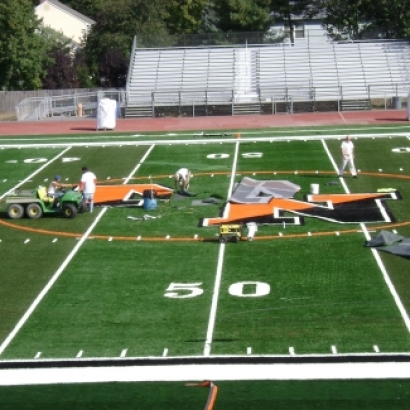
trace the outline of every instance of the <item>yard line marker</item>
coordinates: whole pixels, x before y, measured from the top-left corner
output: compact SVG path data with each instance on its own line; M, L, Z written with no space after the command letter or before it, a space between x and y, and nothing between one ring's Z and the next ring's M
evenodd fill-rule
M224 257L225 247L225 243L220 243L219 250L218 259L216 272L213 292L210 312L208 326L204 348L204 356L209 356L211 352L211 347L216 318L217 307L219 296L222 277L222 270ZM227 197L229 198L232 194L233 189L235 181L236 170L240 144L240 139L235 144L235 150L231 174L231 178Z
M141 236L137 236L136 240L139 241L141 240Z
M69 150L73 147L69 146L49 161L45 163L39 168L25 179L21 181L7 192L0 196L0 200L1 199L13 192L17 188L21 186L24 183L30 180L49 165L58 159L62 156Z
M166 357L168 354L168 348L165 348L163 352L163 355L161 356Z
M310 232L308 232L308 236L312 236L312 233Z
M247 355L251 355L252 353L252 349L253 348L249 347L247 349Z
M12 331L3 342L0 346L0 355L1 355L25 323L60 276L75 255L83 244L87 239L95 227L107 210L107 208L102 208L101 212L99 213L94 221L81 238L62 264L54 274L49 281L36 298L22 317L18 322Z
M83 350L80 350L76 356L76 358L81 358L83 354Z
M112 241L113 239L113 237L111 235L108 239L108 241Z
M283 233L281 232L279 232L279 236L282 237L283 235Z
M40 358L40 357L42 353L43 352L37 352L37 353L34 358L36 359Z
M338 231L335 232L336 236L340 236L340 232Z
M337 354L337 350L336 346L332 345L331 348L333 354Z
M58 240L58 238L54 238L52 242L53 243L57 242Z
M121 356L122 358L126 357L127 351L129 349L123 349L121 352L120 358Z
M409 332L410 332L410 319L406 310L402 303L400 298L395 288L381 259L379 252L374 248L370 248L371 251L381 271L383 277L395 301L400 313ZM363 231L364 231L366 239L370 240L371 238L364 223L361 223Z
M295 356L295 351L294 347L289 347L289 353L291 356Z
M30 242L30 239L26 239L24 242L24 244L26 244Z
M378 353L380 353L379 347L376 345L373 346L375 352Z
M379 252L374 248L370 248L371 251L378 265L387 286L390 291L398 309L409 332L410 332L410 319L408 314L405 308L402 303L400 298L395 288L381 259ZM329 159L334 167L335 171L338 172L338 168L327 146L326 142L322 138L322 143L326 152L327 152ZM366 226L364 223L359 223L365 236L366 240L370 240L371 238ZM350 193L350 192L343 178L340 182L343 186L346 193Z
M165 239L168 239L166 240L170 239L170 235L166 235Z
M396 234L397 234L397 230L395 229L394 228L392 232Z

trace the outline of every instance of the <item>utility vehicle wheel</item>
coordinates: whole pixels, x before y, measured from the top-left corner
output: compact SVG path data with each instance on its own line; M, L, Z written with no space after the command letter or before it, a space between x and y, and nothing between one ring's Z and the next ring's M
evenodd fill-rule
M40 205L36 203L32 203L28 205L26 209L26 214L29 218L33 219L37 219L41 217L43 213L42 209Z
M24 209L22 205L18 204L10 204L7 210L8 216L12 219L18 219L22 217L24 213Z
M69 203L64 205L63 206L62 211L63 209L63 215L67 218L72 218L76 217L77 213L77 209L73 204Z

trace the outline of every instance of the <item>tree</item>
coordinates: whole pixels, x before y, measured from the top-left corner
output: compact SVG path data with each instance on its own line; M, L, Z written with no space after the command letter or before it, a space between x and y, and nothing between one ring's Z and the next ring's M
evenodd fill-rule
M152 0L148 2L144 0L118 0L103 3L95 18L96 22L87 38L85 49L86 61L95 84L105 86L107 77L106 73L124 72L123 59L128 65L133 39L136 34L139 38L139 45L148 44L150 36L155 39L155 46L159 43L158 39L165 38L169 35L164 22L167 13L161 0ZM118 84L125 85L123 74L119 74ZM116 83L112 79L111 83Z
M321 12L325 12L326 16L323 21L325 27L332 38L337 40L342 39L347 37L352 39L373 38L378 37L392 39L400 39L407 38L410 34L410 0L314 0L313 5L312 12L316 14Z
M98 17L98 13L106 2L111 0L64 0L63 3L78 12L94 20Z
M50 50L48 54L52 62L46 69L46 75L43 81L43 88L50 89L77 88L79 86L76 74L76 70L73 64L73 60L70 49L65 47L57 46Z
M372 0L315 0L311 13L323 13L325 16L323 20L323 24L331 38L335 40L339 40L348 38L355 39L361 38L363 31L367 29L368 24L366 23L368 6Z
M171 34L178 34L197 33L203 24L202 18L203 18L206 8L208 4L208 0L170 0L167 6L167 14L165 21L168 29Z
M47 47L45 39L40 35L41 29L40 20L36 17L31 0L3 0L0 4L0 88L5 90L34 89L40 88L42 84L41 79L44 73L43 66L47 59L45 51Z
M99 74L100 82L102 86L107 88L114 87L125 87L126 83L127 74L128 68L128 60L125 58L123 53L119 50L115 48L107 48L104 53L101 57Z
M219 16L219 28L223 31L263 31L268 29L271 23L270 12L271 0L220 0L215 2L215 9Z
M308 12L311 1L307 0L298 0L294 1L288 0L272 0L271 4L272 10L272 16L274 21L283 21L285 26L289 31L291 45L292 43L293 45L295 40L294 35L295 21L294 16L300 16L304 18L308 18Z
M373 31L377 30L380 36L389 39L399 39L408 38L410 35L410 0L375 0L369 2L366 12L366 16L370 23L368 29Z

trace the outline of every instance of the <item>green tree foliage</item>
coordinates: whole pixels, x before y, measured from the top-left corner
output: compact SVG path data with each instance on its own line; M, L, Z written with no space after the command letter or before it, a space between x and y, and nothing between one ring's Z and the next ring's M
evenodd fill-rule
M346 39L346 38L359 39L368 26L366 23L367 19L367 13L369 5L372 0L316 0L314 4L316 11L320 11L325 14L323 21L324 26L328 32L329 36L335 40Z
M384 37L388 39L399 39L408 38L410 35L410 0L375 0L369 2L366 12L367 19L371 22L369 29L373 32L378 31L381 37Z
M108 2L107 0L60 0L66 5L88 17L95 20L98 16L98 12L103 8L104 4Z
M167 5L167 13L168 15L165 20L168 29L171 34L181 34L194 33L198 32L203 25L203 17L208 5L208 0L170 0Z
M52 62L46 69L47 73L43 81L43 88L52 89L75 88L79 86L76 74L76 70L73 64L73 59L69 48L57 46L50 50L48 54Z
M283 22L285 27L289 30L290 40L293 45L294 41L294 27L296 23L294 16L299 16L299 18L309 18L309 8L312 1L306 0L298 0L294 1L288 0L271 0L271 8L273 20L276 22Z
M263 31L269 28L271 22L270 13L271 9L270 6L271 0L220 0L215 2L215 10L217 11L219 18L219 28L223 31Z
M105 86L107 77L106 72L112 73L123 70L123 60L129 61L133 39L137 34L140 46L144 38L155 37L167 37L168 33L164 21L167 13L161 0L152 0L148 2L144 0L118 0L102 2L95 18L96 22L87 38L85 53L86 61L96 85ZM121 73L116 86L125 86L125 77ZM119 60L115 62L114 57L115 55Z
M64 36L62 32L58 32L49 27L42 26L40 34L45 40L47 44L47 52L48 60L45 64L45 72L43 80L43 88L48 89L69 88L78 86L78 83L76 79L76 68L73 63L72 49L70 48L71 40Z
M408 37L410 33L410 0L315 0L313 3L312 13L317 14L320 12L325 12L324 25L331 37L336 40L348 37L353 39L372 38L402 39Z
M39 34L41 30L41 25L34 12L33 3L29 0L2 0L0 3L0 88L5 90L34 89L40 88L42 84L41 79L44 72L43 67L47 58L45 53L47 46L46 40Z

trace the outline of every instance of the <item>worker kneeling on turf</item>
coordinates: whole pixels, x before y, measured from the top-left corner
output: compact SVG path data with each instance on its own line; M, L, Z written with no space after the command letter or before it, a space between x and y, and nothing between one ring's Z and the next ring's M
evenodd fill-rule
M187 168L181 168L175 173L174 178L175 190L182 191L186 191L189 187L190 180L193 176L192 172Z

